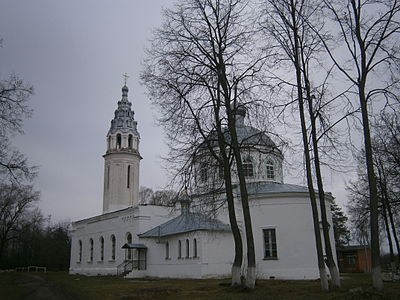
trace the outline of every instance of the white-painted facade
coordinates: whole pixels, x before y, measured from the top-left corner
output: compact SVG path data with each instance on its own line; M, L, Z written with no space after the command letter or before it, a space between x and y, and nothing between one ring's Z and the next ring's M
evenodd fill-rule
M71 223L71 238L72 236L70 274L102 275L116 274L127 261L133 262L131 270L125 277L213 278L229 277L234 257L234 244L232 234L222 224L229 224L227 209L221 210L217 218L219 222L217 227L188 229L176 227L176 233L162 231L179 218L190 218L192 214L184 216L187 211L152 205L139 205L138 197L140 156L139 151L139 136L127 96L127 88L123 87L123 96L107 137L107 152L104 156L105 160L103 214ZM246 154L251 161L253 170L248 175L248 188L256 255L256 278L297 279L319 279L311 207L308 191L305 187L283 184L282 167L283 157L279 150L274 150ZM243 240L244 251L243 272L246 268L246 247L244 225L239 198L235 202L236 213ZM332 225L330 206L331 197L328 193L326 201L328 220ZM208 168L203 181L209 180L211 173L215 174L219 171ZM272 147L272 141L266 141L263 135L261 147ZM334 241L333 230L331 225L331 241ZM160 233L152 236L149 232L157 232L157 227ZM243 119L239 119L239 126L243 126ZM124 245L130 249L123 249Z

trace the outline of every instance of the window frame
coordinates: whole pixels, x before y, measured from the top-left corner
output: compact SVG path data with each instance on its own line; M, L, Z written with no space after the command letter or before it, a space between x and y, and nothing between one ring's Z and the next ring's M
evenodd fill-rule
M178 259L182 258L182 245L181 240L178 240Z
M111 240L111 260L114 261L115 261L116 253L116 238L114 234L112 234L110 238Z
M76 262L80 263L82 262L82 258L83 246L82 240L78 240L78 245L79 249L78 256L78 261Z
M103 262L104 260L104 239L102 235L99 240L100 242L100 261Z
M186 239L186 243L185 241L186 247L186 254L185 258L189 258L190 256L190 244L189 239Z
M198 258L198 253L197 244L197 240L195 237L193 240L193 258Z
M126 242L129 244L133 243L132 242L132 234L129 232L127 232L126 235ZM133 256L132 249L127 249L127 258L128 260L132 260Z
M207 164L203 162L200 165L199 173L200 181L204 183L208 181L208 173Z
M94 243L93 238L90 238L89 241L90 250L89 253L89 260L87 261L92 262L93 262L93 257L94 247Z
M279 258L278 254L277 239L277 232L276 227L269 227L265 228L262 228L263 246L263 260L278 260ZM267 250L271 254L267 255Z
M252 160L251 157L247 156L242 161L242 168L244 177L251 178L255 177L254 176L254 165Z
M266 162L266 178L270 180L275 180L276 176L275 168L275 164L273 160L270 158L268 158Z
M170 259L170 252L169 243L168 240L165 244L165 258L166 260Z

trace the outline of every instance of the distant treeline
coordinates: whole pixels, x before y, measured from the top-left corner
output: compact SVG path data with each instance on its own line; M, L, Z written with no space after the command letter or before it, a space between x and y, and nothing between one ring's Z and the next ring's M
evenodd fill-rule
M30 265L47 267L47 270L68 270L70 255L70 238L68 234L68 224L67 222L50 225L48 220L44 219L39 211L35 211L33 218L28 219L21 221L18 230L13 231L13 236L6 245L0 258L0 269L12 269L18 267L30 266Z

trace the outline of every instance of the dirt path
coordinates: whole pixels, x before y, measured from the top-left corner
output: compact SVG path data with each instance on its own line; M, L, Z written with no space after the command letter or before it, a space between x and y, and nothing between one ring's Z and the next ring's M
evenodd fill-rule
M24 291L22 299L37 300L43 300L47 299L56 300L71 300L78 299L66 293L58 287L53 283L44 279L38 275L30 274L26 274L21 275L18 280L18 284Z

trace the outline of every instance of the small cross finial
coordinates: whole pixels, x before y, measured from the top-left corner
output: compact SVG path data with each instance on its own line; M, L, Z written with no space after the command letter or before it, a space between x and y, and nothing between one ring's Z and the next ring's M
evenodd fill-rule
M126 86L127 82L127 78L129 78L129 77L126 72L123 74L124 79L124 83Z

